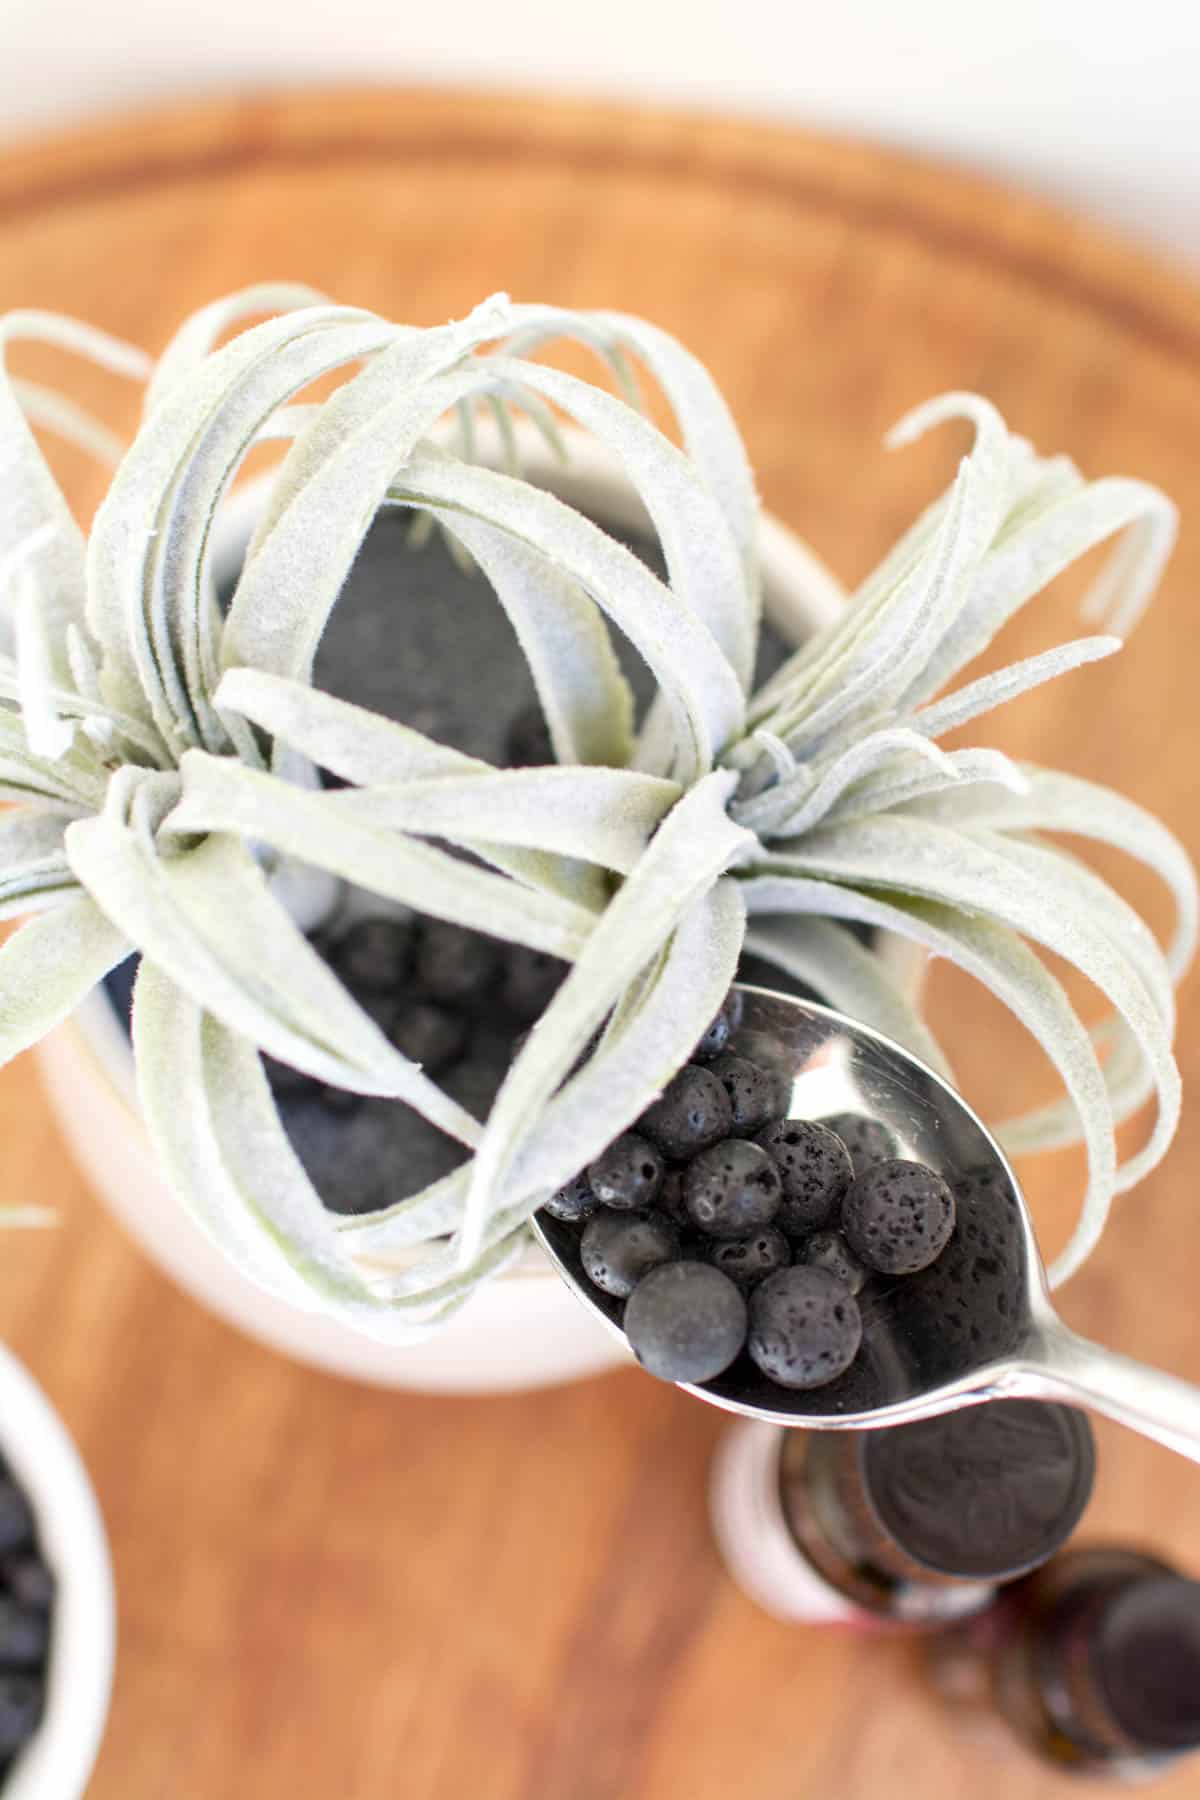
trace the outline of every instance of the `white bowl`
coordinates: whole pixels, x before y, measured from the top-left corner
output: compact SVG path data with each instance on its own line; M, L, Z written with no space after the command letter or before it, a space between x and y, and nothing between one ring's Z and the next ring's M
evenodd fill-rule
M34 1380L10 1352L0 1346L0 1450L33 1509L41 1551L57 1582L44 1716L38 1731L0 1786L3 1800L78 1800L85 1792L107 1719L115 1653L115 1613L111 1564L99 1507L80 1458L61 1420Z
M365 1382L427 1391L475 1393L541 1387L593 1374L630 1360L621 1347L574 1298L535 1247L517 1267L481 1290L454 1318L421 1344L397 1349L360 1336L334 1320L293 1308L256 1288L213 1246L166 1189L137 1114L129 1043L103 990L99 990L38 1049L43 1077L66 1137L83 1171L123 1224L167 1273L229 1322L303 1362ZM781 634L798 642L837 615L845 599L837 582L796 536L768 516L761 536L765 611ZM551 457L537 432L520 432L525 474L607 525L627 530L648 524L640 502L595 440L570 431L571 457L565 466ZM253 482L238 492L225 509L213 565L218 578L237 569L261 505L263 484ZM911 994L918 987L925 960L918 949L894 938L882 950Z

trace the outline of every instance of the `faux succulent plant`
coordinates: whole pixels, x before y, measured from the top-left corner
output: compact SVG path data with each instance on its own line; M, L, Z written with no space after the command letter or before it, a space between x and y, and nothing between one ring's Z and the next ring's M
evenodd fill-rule
M1188 859L1166 829L1129 801L1077 777L1014 763L993 750L941 751L937 738L1019 693L1120 648L1118 635L1089 636L962 686L951 685L1006 620L1087 549L1118 537L1088 609L1113 634L1127 632L1155 586L1176 529L1170 502L1136 479L1085 480L1066 458L1042 459L981 398L952 394L917 410L893 435L900 444L947 420L967 420L975 438L954 482L822 631L752 691L760 608L755 485L738 432L704 368L664 332L635 318L489 300L462 322L417 330L288 286L234 295L189 318L157 363L75 322L31 313L8 316L0 345L36 337L145 383L144 421L128 450L60 397L6 377L0 383L0 571L3 577L0 738L0 879L5 915L32 915L0 952L0 1052L10 1058L55 1025L132 949L142 952L132 1023L140 1096L151 1137L182 1202L250 1278L301 1306L334 1310L363 1332L396 1339L441 1318L523 1250L530 1211L630 1124L688 1056L733 980L744 943L937 1064L941 1052L847 921L886 927L964 965L1013 1009L1059 1067L1067 1098L1002 1132L1021 1151L1084 1137L1091 1176L1077 1231L1054 1273L1065 1278L1095 1244L1111 1201L1162 1157L1179 1117L1172 988L1194 949L1197 895ZM500 771L313 687L313 653L366 532L383 506L431 516L490 581L528 659L558 764ZM516 1058L487 1119L474 1118L392 1045L312 947L286 906L288 858L416 910L565 958L574 967ZM365 1219L334 1218L319 1201L279 1121L260 1051L330 1083L411 1106L474 1153L448 1178ZM521 477L513 455L512 414L523 411L553 440L564 413L612 451L658 533L665 581L598 525ZM214 521L250 448L268 439L285 446L227 609L220 607L208 566ZM1178 925L1164 953L1134 910L1043 831L1096 838L1150 864L1174 892ZM29 424L66 433L116 466L87 537L70 515ZM1090 1034L1033 944L1079 968L1112 1003L1112 1019ZM616 376L620 395L532 359L554 337L589 345ZM654 674L658 693L640 727L609 634L629 638ZM628 371L640 360L672 408L682 448L643 415ZM1155 1093L1158 1116L1144 1146L1119 1165L1113 1128ZM503 453L497 468L475 460L473 425L490 412ZM304 391L335 370L347 378L317 404ZM323 791L317 767L350 785Z

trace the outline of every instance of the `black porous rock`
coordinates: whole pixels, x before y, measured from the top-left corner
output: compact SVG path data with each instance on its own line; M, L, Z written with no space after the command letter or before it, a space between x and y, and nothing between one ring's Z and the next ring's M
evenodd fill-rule
M779 1170L768 1154L756 1144L731 1137L699 1153L689 1164L685 1179L686 1206L693 1224L706 1234L722 1238L741 1238L771 1223L780 1209L782 1186Z
M764 1279L752 1292L749 1303L749 1354L760 1370L778 1385L799 1390L821 1387L845 1372L856 1358L862 1339L862 1321L857 1302L845 1284L825 1269L796 1264Z
M842 1233L828 1230L814 1234L803 1246L799 1259L809 1266L823 1268L843 1281L853 1295L859 1294L867 1278L867 1271L851 1249Z
M893 1160L901 1155L899 1142L886 1124L868 1115L850 1112L822 1118L819 1122L839 1137L847 1149L856 1177L877 1162Z
M779 1114L781 1099L779 1082L774 1074L743 1057L727 1051L712 1059L708 1065L724 1086L730 1101L732 1116L731 1132L738 1137L753 1137Z
M792 1238L804 1237L833 1223L853 1177L852 1163L843 1143L834 1133L816 1122L799 1119L781 1119L766 1126L754 1140L775 1162L782 1180L783 1201L777 1223Z
M782 1232L769 1225L741 1238L708 1241L708 1256L714 1266L733 1280L745 1291L775 1272L790 1265L792 1258L791 1245Z
M410 920L393 916L372 916L358 919L332 941L327 952L329 962L348 988L358 996L370 994L393 994L403 987L409 975L413 949L413 927Z
M669 1158L687 1160L728 1136L732 1119L732 1110L724 1086L708 1068L697 1064L687 1064L675 1075L662 1094L641 1116L637 1128Z
M614 1212L602 1209L595 1212L585 1225L580 1243L581 1262L589 1280L604 1291L619 1298L625 1298L652 1269L675 1258L680 1250L678 1234L668 1221L651 1213Z
M695 1383L712 1379L733 1364L746 1342L747 1305L735 1282L707 1262L677 1261L663 1264L644 1277L626 1303L623 1326L638 1362L650 1373L666 1381Z
M556 764L550 731L539 702L534 701L515 714L504 736L503 760L506 767L540 767Z
M418 922L412 974L419 992L428 999L453 1005L468 1005L482 1000L488 992L499 965L500 947L495 940L448 921L425 917Z
M920 1357L931 1383L960 1368L966 1354L977 1360L1002 1358L1015 1352L1023 1334L1028 1255L1018 1201L1003 1173L990 1166L961 1172L953 1180L956 1216L954 1229L945 1251L931 1266L897 1284L888 1302L898 1329Z
M542 1209L556 1219L570 1223L579 1223L589 1217L595 1210L597 1202L591 1190L586 1172L581 1172L546 1201Z
M680 1231L691 1232L694 1228L686 1203L685 1168L667 1168L654 1208L667 1217Z
M458 1014L429 1002L416 1000L402 1006L389 1033L393 1045L404 1055L421 1066L427 1074L437 1075L455 1062L465 1046L468 1026Z
M739 1028L743 1011L743 1003L741 994L731 989L719 1011L695 1048L692 1059L696 1062L704 1062L721 1055L729 1048L730 1040Z
M53 1604L56 1587L54 1576L39 1554L33 1551L26 1551L5 1560L0 1566L0 1589L9 1593L19 1606L34 1611L49 1612Z
M32 1674L0 1673L0 1758L12 1758L30 1741L40 1724L44 1705L44 1685L40 1678Z
M11 1595L0 1595L0 1668L7 1670L36 1668L45 1661L49 1640L49 1624L45 1611L23 1607Z
M502 1004L513 1019L523 1024L533 1024L545 1010L566 977L568 966L565 962L546 953L523 946L506 947L501 974L499 996Z
M362 1214L377 1210L451 1173L468 1157L465 1147L434 1128L399 1101L367 1097L349 1117L332 1116L322 1101L281 1105L281 1117L293 1147L328 1211L344 1214Z
M276 1101L284 1099L315 1098L320 1092L324 1084L310 1075L264 1053L262 1057L262 1065Z
M852 1250L868 1267L890 1275L911 1275L933 1264L949 1242L955 1224L955 1199L946 1181L923 1164L898 1159L873 1165L854 1181L843 1202L842 1228Z
M32 1511L22 1490L9 1477L5 1476L0 1479L0 1556L6 1556L31 1544L34 1538L34 1523Z
M472 1028L466 1048L454 1065L441 1077L439 1085L479 1121L486 1121L500 1086L512 1063L511 1039L508 1033L489 1023L477 1021Z
M665 1171L663 1160L657 1148L645 1138L635 1132L626 1132L615 1138L588 1168L588 1180L596 1200L603 1206L619 1210L642 1210L653 1205L661 1189Z

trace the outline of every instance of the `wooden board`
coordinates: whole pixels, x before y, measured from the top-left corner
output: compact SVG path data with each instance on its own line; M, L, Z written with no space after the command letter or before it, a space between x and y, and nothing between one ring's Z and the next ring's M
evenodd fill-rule
M379 1800L726 1800L874 1800L879 1793L1027 1800L1075 1791L1023 1763L996 1764L962 1744L925 1695L909 1648L781 1628L753 1610L721 1573L707 1535L703 1483L719 1417L635 1372L529 1397L448 1403L368 1391L305 1372L246 1342L175 1292L118 1233L65 1159L27 1059L0 1076L0 1169L6 1195L37 1195L62 1209L61 1231L4 1243L0 1328L59 1403L92 1468L113 1537L120 1594L120 1677L93 1800ZM286 275L423 324L460 314L487 291L642 312L677 332L712 366L743 423L766 500L852 580L867 569L948 470L957 441L885 457L880 435L910 403L950 386L984 389L1038 445L1068 450L1091 472L1124 470L1163 484L1184 506L1184 534L1162 598L1126 655L1007 710L986 741L1122 785L1195 842L1200 723L1200 289L1193 281L1031 201L886 152L742 124L424 92L263 100L145 119L8 156L0 165L0 305L65 308L156 347L187 308L252 279ZM1166 1167L1122 1203L1106 1244L1064 1298L1072 1323L1200 1380L1200 1315L1195 1302L1200 1115L1195 1103ZM1120 1533L1196 1562L1197 1470L1107 1428L1089 1534ZM1044 1088L1044 1073L995 1008L938 975L933 1005L969 1091L994 1113ZM1049 1249L1062 1241L1079 1189L1079 1162L1063 1155L1029 1177ZM1020 655L1074 631L1066 596L1029 611L1005 640ZM1200 1091L1200 992L1185 991L1180 1052L1193 1095ZM133 397L99 375L81 386L119 422L132 423ZM62 472L85 507L95 496L88 470L64 456ZM1200 1794L1200 1771L1181 1770L1156 1791ZM1162 897L1133 878L1128 890L1164 922Z

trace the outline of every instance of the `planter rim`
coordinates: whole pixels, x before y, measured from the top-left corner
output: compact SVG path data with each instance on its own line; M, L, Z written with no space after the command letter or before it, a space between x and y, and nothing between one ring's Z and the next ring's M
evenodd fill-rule
M115 1606L111 1558L98 1502L77 1449L56 1410L33 1377L9 1349L0 1344L0 1415L4 1425L3 1454L33 1509L41 1549L57 1583L42 1725L2 1785L3 1800L76 1800L85 1793L104 1730L110 1702L116 1643Z

